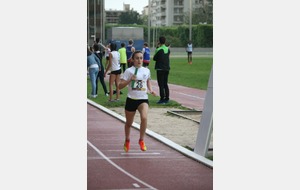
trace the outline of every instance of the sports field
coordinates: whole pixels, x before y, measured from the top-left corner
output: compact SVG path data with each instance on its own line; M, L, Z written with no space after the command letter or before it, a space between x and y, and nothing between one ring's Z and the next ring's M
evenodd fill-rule
M187 63L187 58L183 56L174 57L170 56L170 62L171 68L169 76L169 84L175 84L193 88L204 90L206 90L211 69L213 62L213 56L198 56L193 57L193 62L191 65ZM126 96L120 96L121 101L117 102L107 102L108 97L105 97L103 91L100 81L98 84L99 91L98 94L98 98L92 99L94 101L104 106L109 107L113 107L124 106L124 101L125 103ZM156 72L154 69L155 62L151 61L149 68L151 72L151 78L156 81ZM159 99L158 97L149 96L149 102L153 107L157 106L156 103ZM87 95L88 99L91 92L91 84L88 77L87 80ZM170 103L164 106L177 107L181 105L174 101L170 101ZM127 87L121 90L123 94L127 94ZM107 84L107 89L109 90L108 82Z
M213 57L194 57L191 65L187 63L187 58L185 57L171 57L170 60L170 65L171 69L169 75L169 83L171 84L175 84L198 89L205 90L207 89L208 81L213 61ZM155 62L151 61L149 68L151 72L151 75L152 79L156 80L156 72L154 69Z

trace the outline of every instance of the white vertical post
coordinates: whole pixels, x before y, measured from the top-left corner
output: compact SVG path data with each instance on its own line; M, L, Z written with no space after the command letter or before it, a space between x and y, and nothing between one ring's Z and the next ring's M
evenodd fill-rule
M88 9L87 14L87 22L88 28L86 29L88 29L87 33L88 35L87 40L87 44L89 44L90 38L90 21L89 23L90 19L89 14L90 13L89 0L87 2Z
M151 13L150 0L148 0L148 40L147 38L149 45L149 47L151 47L150 43L151 43L150 41L151 37L150 39L151 36L150 31L150 27Z
M96 39L96 0L94 0L94 42Z
M156 44L155 41L156 43L155 34L155 25L153 28L153 48L156 48Z
M212 131L213 125L213 69L212 67L208 84L208 88L206 94L204 104L204 106L200 122L200 124L197 136L195 150L194 148L194 152L202 156L206 157L209 146Z
M104 43L105 42L106 44L105 33L106 32L105 29L106 20L105 22L106 17L105 6L105 0L102 0L103 4L103 10L102 8L103 12L102 10L103 20L103 29L102 34L103 38L102 39L102 43Z
M190 12L189 17L189 39L191 42L192 38L192 0L190 0L190 10L189 14Z

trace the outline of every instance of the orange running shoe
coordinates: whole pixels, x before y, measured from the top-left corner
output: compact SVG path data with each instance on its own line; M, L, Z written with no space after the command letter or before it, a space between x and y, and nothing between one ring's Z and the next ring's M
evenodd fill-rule
M127 152L129 151L130 147L130 141L129 140L125 140L124 147L124 151Z
M143 140L139 140L139 144L142 151L146 151L147 149L147 148Z

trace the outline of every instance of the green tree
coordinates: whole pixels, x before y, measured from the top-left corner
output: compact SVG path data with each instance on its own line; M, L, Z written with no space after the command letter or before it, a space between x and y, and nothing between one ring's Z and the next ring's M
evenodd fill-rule
M119 24L135 24L139 25L143 24L143 20L142 19L137 11L129 10L131 11L124 12L120 15L119 20Z
M200 7L195 7L192 12L192 24L196 24L195 25L202 23L211 24L213 24L213 0L208 0L206 4L202 4L204 5ZM189 24L189 12L185 12L184 15L184 22L185 24Z

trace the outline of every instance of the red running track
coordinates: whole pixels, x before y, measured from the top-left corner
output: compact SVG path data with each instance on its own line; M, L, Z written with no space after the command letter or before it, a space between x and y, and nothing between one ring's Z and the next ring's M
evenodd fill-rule
M145 140L148 150L145 152L140 151L138 144L139 135L139 131L133 128L131 131L131 150L127 153L123 152L124 134L124 123L94 107L88 104L87 107L87 159L87 190L114 189L142 189L183 190L213 190L213 169L185 156L162 143L146 135Z
M193 88L186 87L178 85L170 84L168 84L169 89L170 93L170 99L176 101L185 107L199 111L203 111L204 100L206 95L206 91ZM159 97L159 88L156 80L152 80L151 82L153 89L153 91L154 89Z

